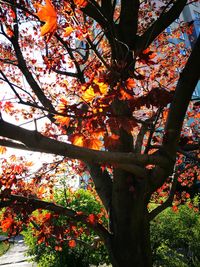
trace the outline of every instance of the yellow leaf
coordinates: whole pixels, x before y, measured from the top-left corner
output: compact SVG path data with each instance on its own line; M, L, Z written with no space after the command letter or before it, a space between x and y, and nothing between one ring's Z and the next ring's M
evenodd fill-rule
M50 0L46 0L46 4L44 6L40 4L36 4L35 6L38 10L36 14L39 18L42 21L46 23L41 27L41 36L43 36L49 34L48 40L50 39L56 30L57 28L57 13L53 5Z
M65 29L64 37L68 37L74 30L71 26L67 27Z
M92 101L96 96L105 95L107 93L108 89L108 85L102 82L99 82L98 79L94 79L93 82L93 87L91 84L89 87L84 93L83 96L82 96L85 101L88 102ZM97 89L95 87L96 85Z
M11 161L13 162L17 161L17 157L15 155L11 155L10 158Z
M30 162L26 162L25 164L28 168L29 167L33 166L33 162L29 161Z
M47 188L44 186L40 186L42 187L39 187L37 191L37 195L41 195L40 196L46 193L47 189L46 191Z
M82 148L84 140L84 136L82 135L77 135L79 134L75 135L74 135L72 140L71 140L73 144L77 146L81 146Z
M3 146L0 146L0 154L5 154L7 150L7 148Z
M71 139L72 144L73 144L77 146L86 147L91 149L100 150L100 149L102 146L102 142L97 138L93 137L89 137L87 138L83 135L79 134L75 134Z
M94 99L96 95L93 88L92 87L91 85L84 93L82 97L86 102L89 102L93 100Z
M59 115L55 115L54 118L57 120L55 122L63 126L67 126L68 127L69 126L70 118L68 117L63 116Z
M100 89L101 94L105 95L107 93L108 89L108 85L102 82L97 81L99 80L94 79L94 83L98 85L99 87L99 91Z
M57 107L57 110L61 113L65 112L67 107L68 102L67 101L63 96L60 100L60 102Z

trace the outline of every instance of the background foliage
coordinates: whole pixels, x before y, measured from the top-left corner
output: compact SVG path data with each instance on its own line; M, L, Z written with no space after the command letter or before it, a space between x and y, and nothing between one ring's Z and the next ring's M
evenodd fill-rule
M170 207L157 216L151 224L151 236L153 256L154 266L171 267L189 267L187 266L199 267L200 257L200 216L198 211L193 209L186 204L178 207L180 208L175 212Z
M77 226L85 228L83 232L76 241L76 246L69 247L67 239L62 246L62 250L58 249L55 250L56 245L56 241L53 236L48 239L49 244L47 247L45 243L37 243L38 238L36 237L37 231L31 224L24 232L25 241L29 248L28 254L32 255L36 255L35 259L38 264L38 267L76 267L74 266L86 267L90 265L88 264L93 264L97 265L101 263L108 263L108 256L105 247L101 241L94 241L97 237L93 231L88 231L82 223ZM80 189L74 192L67 190L57 190L55 194L55 199L58 203L72 208L80 212L81 210L87 214L94 214L101 217L104 224L107 220L105 214L102 213L102 205L90 191L82 189ZM55 223L60 226L64 225L65 220L66 222L66 217L60 216Z

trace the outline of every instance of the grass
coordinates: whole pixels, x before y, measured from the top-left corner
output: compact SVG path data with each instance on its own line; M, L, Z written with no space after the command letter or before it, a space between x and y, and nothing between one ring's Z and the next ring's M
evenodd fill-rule
M10 245L9 242L0 242L0 256L1 256L8 250Z
M6 253L10 246L9 242L7 241L0 241L0 256L1 256ZM6 233L1 231L1 228L0 230L0 234L1 236L5 236L6 239L7 235Z

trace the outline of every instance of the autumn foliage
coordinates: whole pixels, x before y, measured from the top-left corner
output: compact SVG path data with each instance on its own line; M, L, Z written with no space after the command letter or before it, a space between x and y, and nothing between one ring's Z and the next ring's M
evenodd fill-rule
M7 0L0 3L0 29L1 33L0 46L0 82L3 88L0 94L0 150L1 156L0 189L0 207L4 208L1 223L2 231L8 230L10 235L19 233L25 225L32 223L37 228L38 220L42 223L43 227L38 236L38 242L46 242L46 235L55 236L57 243L55 249L60 251L66 234L73 236L68 242L70 247L75 247L79 229L73 227L79 220L95 232L105 242L113 267L152 266L149 236L149 222L165 208L172 205L174 211L178 211L178 205L193 197L197 193L200 180L199 160L199 113L200 103L198 99L193 99L193 93L199 79L199 37L193 42L194 31L193 24L178 20L180 13L194 1L179 0L173 1L142 1L132 0L113 1L77 0L13 1ZM109 225L103 225L99 217L92 212L88 214L55 203L54 192L64 179L72 183L78 179L86 187L97 195L99 202L103 204L109 220ZM10 154L10 150L5 147L35 152L43 152L40 162L28 153L26 157ZM60 216L66 216L66 229L51 229L51 221ZM192 50L181 38L183 34L194 44ZM157 206L153 211L150 206L152 202ZM38 217L33 216L35 210L39 210ZM165 30L172 24L170 34ZM135 253L132 259L130 251Z

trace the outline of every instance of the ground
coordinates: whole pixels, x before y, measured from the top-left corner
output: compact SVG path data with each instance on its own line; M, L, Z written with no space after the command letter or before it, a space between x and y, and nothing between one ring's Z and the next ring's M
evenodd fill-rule
M14 243L14 244L4 255L0 257L0 267L36 267L36 264L34 264L30 262L28 262L28 258L25 254L27 248L24 244L22 236L19 236L15 238L15 240L11 240L11 242L13 241ZM6 237L2 237L0 238L4 238Z

